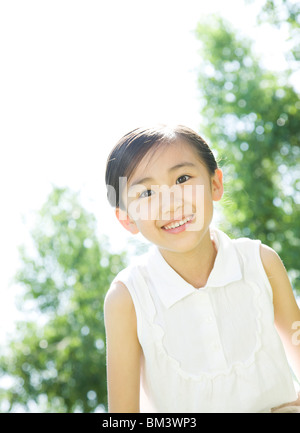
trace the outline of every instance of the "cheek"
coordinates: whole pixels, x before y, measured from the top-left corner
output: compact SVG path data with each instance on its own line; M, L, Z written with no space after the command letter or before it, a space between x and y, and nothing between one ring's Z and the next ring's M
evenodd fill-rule
M138 224L142 224L147 222L156 220L159 212L159 200L155 199L153 195L153 199L149 199L135 200L131 201L128 206L128 212L132 219Z
M202 205L204 214L207 215L211 213L213 209L213 203L211 191L208 186L203 192L203 197L202 199L203 203Z
M155 231L155 222L150 220L143 220L141 219L136 222L136 225L140 233L147 239L151 241L153 238Z
M211 218L213 210L213 205L210 190L203 185L199 185L194 186L189 196L187 195L190 199L192 206L191 212L189 212L188 205L190 204L187 202L185 202L184 211L185 209L185 214L190 213L195 213L196 211L196 218L194 224L188 225L186 231L197 231L202 230L207 223Z
M133 200L129 202L128 207L128 212L132 219L137 223L141 220L145 220L147 217L147 207L146 209L144 205L143 207L143 201L139 200Z
M196 210L204 208L209 198L209 195L206 186L203 184L195 184L193 185L185 185L183 189L183 202L185 206L185 207L190 204L191 205L196 208Z

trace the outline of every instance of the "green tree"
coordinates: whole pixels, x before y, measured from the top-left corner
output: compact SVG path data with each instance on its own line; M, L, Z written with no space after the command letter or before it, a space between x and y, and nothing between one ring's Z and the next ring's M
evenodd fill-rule
M292 65L300 60L300 3L289 0L265 0L262 6L257 20L259 24L268 23L278 28L279 30L286 29L288 34L288 40L287 40L289 48L286 53L286 60ZM246 3L253 3L254 0L246 0Z
M198 25L196 35L200 42L201 62L199 69L199 84L203 132L223 163L226 193L222 208L224 218L221 226L233 236L245 236L257 238L274 248L282 257L295 288L300 289L299 257L300 239L299 211L300 197L299 165L300 161L300 105L299 96L280 74L262 69L259 59L253 53L251 41L242 36L232 29L232 25L216 17L211 17L210 21Z
M96 232L96 219L80 205L78 194L66 189L54 188L47 201L38 214L36 224L31 234L33 243L30 253L24 247L20 248L22 265L15 279L24 288L19 304L28 317L17 324L17 332L7 349L7 353L0 360L0 374L14 379L12 386L0 392L0 403L9 402L10 406L9 411L17 410L20 406L29 411L36 407L45 412L90 412L107 408L106 383L105 336L103 317L103 303L105 294L115 274L125 266L126 260L124 253L112 254L108 252L108 243L106 238L98 239Z

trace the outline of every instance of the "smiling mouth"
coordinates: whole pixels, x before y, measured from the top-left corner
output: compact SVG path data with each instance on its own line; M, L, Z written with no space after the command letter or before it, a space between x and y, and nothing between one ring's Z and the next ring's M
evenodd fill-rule
M174 221L171 223L162 227L162 229L167 230L171 230L179 227L184 225L189 222L194 218L194 215L191 215L179 221Z

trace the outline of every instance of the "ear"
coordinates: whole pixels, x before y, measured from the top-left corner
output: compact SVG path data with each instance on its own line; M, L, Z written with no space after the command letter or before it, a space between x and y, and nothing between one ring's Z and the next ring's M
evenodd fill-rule
M127 212L119 208L116 208L115 213L117 218L121 224L125 229L133 234L137 234L139 231L135 223L130 217Z
M219 201L222 197L224 191L223 184L223 173L221 169L216 169L215 172L214 176L213 176L211 181L212 181L211 185L212 189L212 197L214 201Z

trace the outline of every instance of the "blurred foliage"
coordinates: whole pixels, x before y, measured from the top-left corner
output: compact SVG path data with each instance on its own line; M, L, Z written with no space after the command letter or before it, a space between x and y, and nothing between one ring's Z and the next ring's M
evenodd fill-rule
M96 234L96 221L93 215L88 213L79 203L78 194L66 189L54 188L47 201L37 216L36 224L32 232L33 247L30 254L23 246L20 250L22 266L16 277L16 281L25 289L19 301L20 307L27 315L26 320L18 322L16 334L10 343L6 354L0 358L0 376L13 378L11 386L0 391L0 409L7 411L24 410L50 412L92 412L107 409L105 335L103 316L103 303L105 294L113 278L126 265L125 254L109 254L106 238L99 240Z
M291 0L266 0L262 5L261 11L258 16L258 23L268 23L275 26L279 29L285 28L288 32L288 37L289 49L286 53L286 58L289 63L298 62L300 59L300 5L299 1ZM256 0L246 0L246 3L252 3Z
M223 170L225 174L225 193L222 208L224 219L222 223L223 229L235 237L244 236L261 239L262 242L274 248L282 257L295 289L300 290L299 254L300 242L299 206L300 202L300 178L299 174L300 160L300 105L299 96L289 84L285 75L265 70L260 66L260 59L254 55L250 41L232 29L232 25L216 17L212 17L204 23L199 23L196 32L201 47L200 51L199 82L202 122L201 132L208 140L223 163Z

